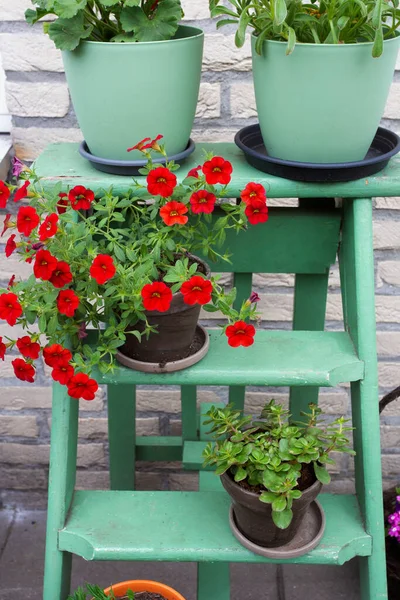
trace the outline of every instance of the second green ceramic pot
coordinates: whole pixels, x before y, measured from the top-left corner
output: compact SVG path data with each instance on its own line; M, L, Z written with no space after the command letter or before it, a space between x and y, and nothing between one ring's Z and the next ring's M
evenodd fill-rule
M91 153L101 158L119 160L136 160L143 157L137 150L127 154L127 149L146 137L153 137L162 133L169 156L185 150L188 143L195 116L200 84L204 37L204 33L199 29L187 26L180 26L175 37L166 41L130 43L82 42L73 52L62 52L67 81L78 122Z
M364 158L374 137L384 110L394 72L400 37L384 41L384 52L380 58L372 58L372 43L348 44L297 44L292 54L286 55L286 42L264 41L262 56L258 55L255 50L256 37L252 35L253 74L257 109L263 139L269 155L280 159L304 162L323 163L347 162L360 160Z

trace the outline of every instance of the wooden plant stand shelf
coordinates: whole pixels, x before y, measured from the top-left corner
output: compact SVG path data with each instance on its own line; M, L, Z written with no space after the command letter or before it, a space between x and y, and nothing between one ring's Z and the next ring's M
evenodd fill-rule
M193 156L177 172L178 179L183 180L190 168L203 162L202 147L233 162L233 176L226 196L236 198L249 180L263 184L270 198L299 198L298 208L270 208L270 221L236 235L228 230L226 244L231 251L231 262L212 265L215 272L231 272L238 292L237 306L251 294L253 273L295 273L293 331L258 330L253 347L232 349L218 330L210 330L211 343L208 355L199 364L178 373L155 375L145 374L118 367L108 374L96 373L97 381L108 386L108 415L110 462L110 491L75 491L79 404L68 396L65 388L55 383L53 397L48 519L43 600L66 600L69 593L73 553L90 560L194 561L198 563L198 600L230 600L229 562L271 563L241 546L231 533L228 520L229 498L214 473L202 468L202 451L208 438L203 416L211 405L197 406L197 386L203 385L229 386L229 400L240 410L244 405L246 386L290 386L290 412L295 420L310 402L318 402L319 388L350 382L351 389L356 491L356 496L324 494L320 498L328 520L322 542L312 552L290 562L339 565L357 556L360 564L361 600L387 600L380 454L372 231L372 197L400 195L400 159L393 159L382 173L365 180L336 184L310 184L289 181L264 174L249 166L234 144L199 144ZM45 189L84 185L98 193L113 186L116 195L134 187L132 178L101 174L79 156L77 144L57 144L48 147L35 164ZM177 385L181 387L182 436L135 436L136 385ZM184 468L199 472L199 492L135 492L135 461L181 461ZM324 331L329 271L338 254L345 331ZM336 207L333 198L343 198L342 207Z

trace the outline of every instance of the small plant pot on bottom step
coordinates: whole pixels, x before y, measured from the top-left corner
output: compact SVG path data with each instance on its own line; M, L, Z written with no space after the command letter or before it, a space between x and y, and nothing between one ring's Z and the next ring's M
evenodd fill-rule
M221 475L221 483L232 498L234 523L239 532L251 543L262 548L280 548L293 540L298 532L312 504L320 492L322 487L321 483L317 481L303 491L301 498L293 500L293 520L286 529L280 529L273 523L271 505L261 502L257 493L245 489L235 482L228 472ZM322 521L316 533L322 535L321 528L323 524ZM310 550L306 549L304 553Z
M157 582L145 580L133 580L131 581L127 581L116 584L104 590L105 594L109 595L112 590L116 599L119 600L123 600L127 599L126 593L130 590L136 593L135 600L162 600L186 600L179 592L168 586Z

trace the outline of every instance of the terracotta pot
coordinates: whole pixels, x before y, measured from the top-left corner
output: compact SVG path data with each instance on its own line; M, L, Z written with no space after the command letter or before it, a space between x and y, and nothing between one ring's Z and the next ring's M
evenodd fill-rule
M234 514L237 527L250 541L261 546L271 548L285 545L294 538L305 516L310 505L321 491L322 484L318 481L302 492L301 498L294 500L292 508L293 512L293 520L287 529L279 529L272 520L272 512L271 505L261 502L258 494L247 490L238 485L228 473L224 473L221 477L222 484L232 499Z
M142 592L146 591L152 593L156 593L163 596L168 600L185 600L185 598L175 590L164 584L152 581L144 580L133 580L131 581L127 581L116 584L104 590L104 592L108 595L112 590L117 598L126 594L128 590L135 592Z
M157 333L151 334L147 340L144 335L140 343L134 335L128 335L125 344L120 348L120 352L126 356L140 361L152 363L164 363L174 361L184 357L193 342L201 308L198 304L192 306L184 303L182 294L178 292L173 295L171 305L168 311L161 313L157 311L145 311L149 324L157 328ZM190 257L200 264L203 272L207 277L211 276L209 266L196 256ZM143 321L131 326L140 331L144 329Z

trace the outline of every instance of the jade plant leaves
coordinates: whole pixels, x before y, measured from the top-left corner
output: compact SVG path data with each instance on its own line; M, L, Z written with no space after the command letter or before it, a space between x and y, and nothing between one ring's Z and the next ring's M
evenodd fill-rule
M80 41L89 37L91 34L93 27L85 23L82 11L74 17L70 19L59 19L49 24L45 23L48 34L54 42L57 48L61 50L73 50L78 46Z
M178 23L182 16L182 10L179 0L163 0L158 6L154 16L150 19L140 7L126 7L121 12L120 18L123 29L127 32L135 31L135 38L139 41L157 41L169 39L174 35L178 27Z

